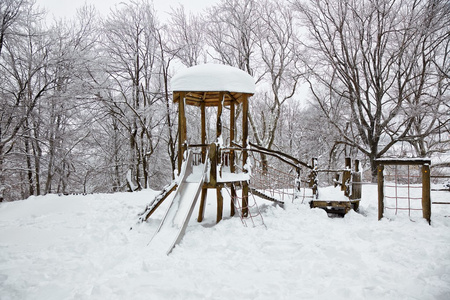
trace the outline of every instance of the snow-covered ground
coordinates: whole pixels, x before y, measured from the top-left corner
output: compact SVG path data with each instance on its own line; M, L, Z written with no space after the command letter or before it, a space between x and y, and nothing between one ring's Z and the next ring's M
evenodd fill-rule
M450 299L450 209L450 205L433 205L431 227L421 218L411 221L406 215L377 221L377 199L376 186L364 185L360 213L351 212L343 218L329 218L325 212L300 203L286 203L284 210L263 200L258 200L266 226L244 227L238 217L228 218L214 226L215 214L214 191L208 202L205 221L199 224L193 218L182 241L169 256L151 252L147 244L162 218L165 208L163 204L147 223L136 225L137 215L157 192L148 190L136 193L101 194L81 196L55 196L33 197L26 200L0 204L0 299L271 299ZM450 201L450 192L432 192L433 201ZM342 193L331 187L324 190L325 194Z

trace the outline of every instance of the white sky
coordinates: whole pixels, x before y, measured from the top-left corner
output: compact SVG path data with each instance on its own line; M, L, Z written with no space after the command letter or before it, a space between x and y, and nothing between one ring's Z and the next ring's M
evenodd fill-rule
M50 18L70 18L74 16L77 8L81 7L86 3L95 5L102 15L106 15L115 4L122 2L129 2L125 0L55 0L37 0L36 4L40 7L45 9L48 13ZM218 0L153 0L155 9L160 17L164 17L164 12L170 12L170 7L177 7L180 3L183 4L186 9L195 12L200 12L205 8L213 5L213 4L218 2Z

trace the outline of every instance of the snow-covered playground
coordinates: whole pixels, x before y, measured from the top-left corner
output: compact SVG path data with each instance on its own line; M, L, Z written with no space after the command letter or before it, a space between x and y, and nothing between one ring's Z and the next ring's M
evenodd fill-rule
M244 227L238 217L229 218L229 205L225 205L224 220L215 225L216 202L214 194L207 202L204 223L197 223L193 216L184 237L169 256L151 251L147 244L162 218L167 203L163 203L147 222L136 226L137 216L156 192L151 190L129 193L31 197L26 200L0 204L0 299L275 299L450 299L450 210L448 205L433 205L431 226L421 217L411 221L406 214L377 221L377 185L364 185L359 213L351 211L343 218L329 218L322 209L311 209L300 201L286 202L284 209L262 199L257 199L266 226ZM432 201L448 201L450 194L444 191L432 193ZM323 193L340 194L337 188L322 188Z

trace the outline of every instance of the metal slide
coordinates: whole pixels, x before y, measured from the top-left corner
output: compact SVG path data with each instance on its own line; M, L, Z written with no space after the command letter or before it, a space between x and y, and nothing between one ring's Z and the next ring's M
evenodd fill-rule
M191 151L188 151L188 156L182 165L182 169L180 174L178 187L174 196L158 228L149 243L152 250L156 252L160 252L167 248L166 254L168 255L176 245L182 238L188 224L204 182L206 174L207 163L197 166L193 166L193 156Z

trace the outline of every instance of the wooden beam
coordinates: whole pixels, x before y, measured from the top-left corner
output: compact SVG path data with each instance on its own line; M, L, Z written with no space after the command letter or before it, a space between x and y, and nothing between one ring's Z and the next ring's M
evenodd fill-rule
M157 202L155 206L153 206L151 210L145 215L144 220L144 221L148 221L147 220L153 213L163 202L177 187L177 186L175 183L169 190L165 191L165 192L162 196L160 200Z
M267 149L256 144L254 144L250 142L249 145L258 149L265 152L261 152L263 153L274 156L276 155L277 158L281 159L283 158L279 157L280 155L293 161L294 162L287 162L289 161L283 159L283 161L295 167L297 166L295 165L301 165L310 169L313 169L313 167L287 154L280 151L273 150L271 149ZM251 150L254 151L256 150Z
M386 165L421 165L426 164L430 165L431 164L431 160L430 159L416 158L403 159L393 158L379 158L375 160L375 161L377 165L381 164Z

